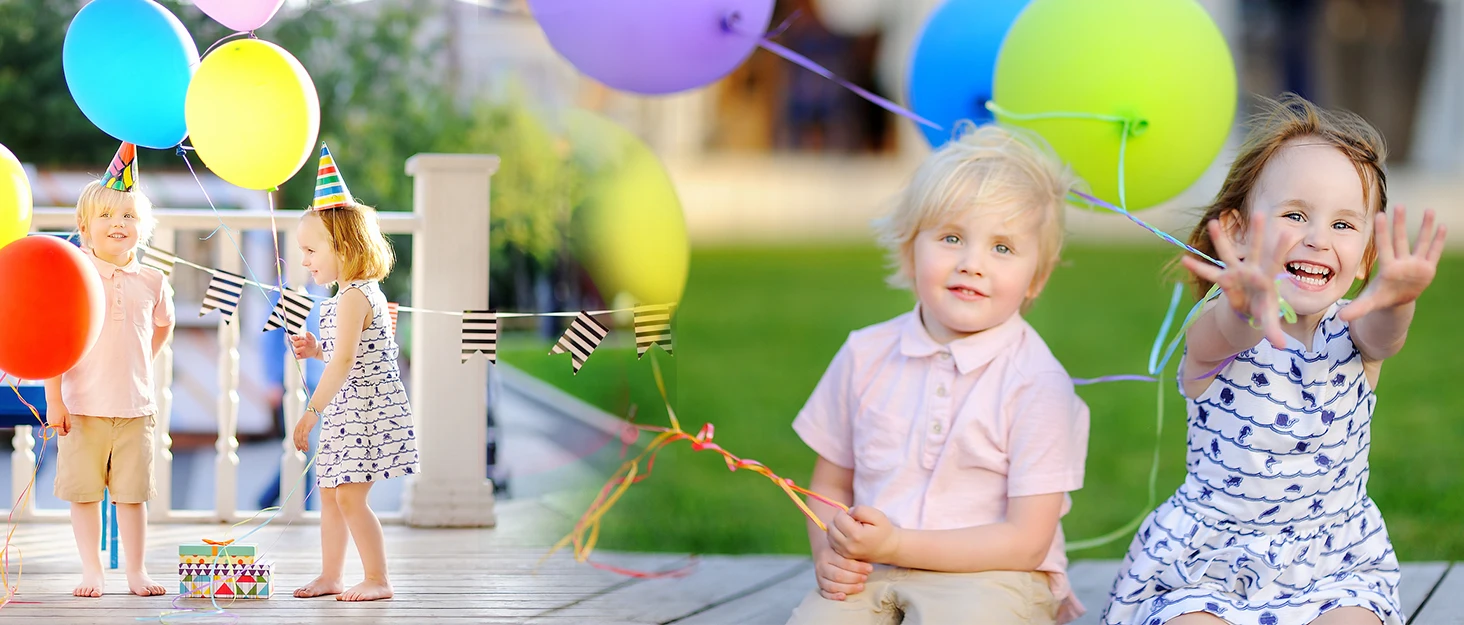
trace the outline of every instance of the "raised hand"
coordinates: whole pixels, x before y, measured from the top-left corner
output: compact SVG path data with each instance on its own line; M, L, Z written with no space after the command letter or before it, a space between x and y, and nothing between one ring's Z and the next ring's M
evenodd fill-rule
M1395 210L1396 216L1385 212L1375 218L1374 242L1377 248L1379 268L1377 274L1358 298L1343 308L1337 316L1343 321L1351 322L1377 310L1400 306L1415 301L1430 284L1435 277L1439 259L1445 246L1446 226L1440 224L1436 227L1434 210L1426 210L1415 250L1409 251L1405 208L1399 205Z
M1277 244L1267 249L1264 240L1264 217L1254 216L1250 220L1249 235L1244 257L1238 256L1217 220L1211 220L1207 225L1210 237L1214 243L1217 254L1227 266L1222 269L1190 256L1183 257L1182 263L1194 274L1219 286L1224 292L1231 308L1240 316L1259 324L1265 338L1278 348L1287 345L1287 337L1280 325L1279 298L1276 283L1277 277L1284 269L1284 252L1292 247L1299 236L1296 232L1283 232Z
M294 355L297 360L302 360L319 357L321 353L316 337L312 334L307 332L304 336L294 335L290 336Z

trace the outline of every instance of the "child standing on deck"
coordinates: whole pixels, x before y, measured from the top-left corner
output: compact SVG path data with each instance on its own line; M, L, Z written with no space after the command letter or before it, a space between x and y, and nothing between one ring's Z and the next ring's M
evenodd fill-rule
M314 207L304 215L297 237L305 265L317 285L339 283L338 293L321 306L319 343L313 335L291 337L296 358L320 358L328 363L293 434L299 450L308 451L310 430L321 420L320 449L316 467L321 496L322 575L294 592L298 598L336 594L343 601L364 601L392 598L393 591L388 578L381 525L366 501L373 483L418 472L418 462L411 410L398 367L399 348L391 332L387 302L378 282L390 272L394 254L379 228L374 210L353 201L328 150L323 143ZM365 580L346 591L342 582L347 538L353 538L364 566Z
M136 188L135 146L123 142L102 180L89 183L78 198L76 218L82 244L101 278L106 299L106 315L98 340L76 365L60 377L46 380L47 425L59 433L55 495L70 502L72 527L83 567L82 581L72 592L77 597L102 597L105 579L98 547L101 543L101 501L106 490L115 506L117 527L126 557L126 575L130 592L142 596L162 595L168 591L148 577L143 559L146 551L146 502L155 496L152 479L156 406L153 389L153 360L171 336L175 320L172 289L162 271L141 264L137 247L150 238L154 225L149 199Z

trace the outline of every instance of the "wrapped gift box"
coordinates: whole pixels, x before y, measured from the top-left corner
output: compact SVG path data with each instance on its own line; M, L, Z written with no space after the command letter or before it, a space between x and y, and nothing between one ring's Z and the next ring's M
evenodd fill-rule
M226 564L239 565L255 563L256 549L254 545L247 544L213 545L204 543L180 544L179 551L179 565L190 564Z
M266 599L270 597L273 563L264 561L239 564L179 563L179 573L181 577L180 594L192 598L214 598Z

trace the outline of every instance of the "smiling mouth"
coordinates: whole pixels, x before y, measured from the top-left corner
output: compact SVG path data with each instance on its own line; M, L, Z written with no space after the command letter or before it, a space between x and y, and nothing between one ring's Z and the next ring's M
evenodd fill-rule
M1293 279L1299 286L1308 287L1312 289L1319 289L1328 285L1333 277L1334 273L1330 268L1312 263L1295 261L1286 264L1286 269Z
M958 297L964 299L969 299L973 300L979 298L985 297L985 294L971 288L959 286L952 287L948 287L949 291Z

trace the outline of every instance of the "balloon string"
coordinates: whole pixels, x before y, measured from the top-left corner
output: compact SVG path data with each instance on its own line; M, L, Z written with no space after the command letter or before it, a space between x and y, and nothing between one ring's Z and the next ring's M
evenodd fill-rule
M837 75L805 56L773 41L772 38L782 34L799 14L795 12L778 27L772 31L760 34L746 32L738 27L742 18L740 12L734 11L722 18L723 31L757 38L757 45L799 66L833 82L874 104L890 112L936 130L944 130L941 126L887 99L873 93Z
M44 461L46 449L54 434L41 417L36 407L26 401L15 380L10 380L10 374L0 375L0 380L8 380L17 398L31 413L40 425L42 442L40 451L37 455L29 482L18 496L7 517L10 528L6 534L4 546L0 551L0 583L4 588L5 595L0 601L0 608L13 604L39 604L40 602L12 600L19 591L20 580L23 576L23 552L12 542L19 526L15 518L17 511L25 508L33 497L34 489L39 470ZM13 547L17 554L17 573L15 577L15 584L11 584L8 574L9 566L9 553ZM11 453L19 453L18 449Z
M203 58L213 51L221 44L229 40L243 37L256 38L252 31L238 31L225 36L221 38L211 45L204 53L200 55L200 64Z

